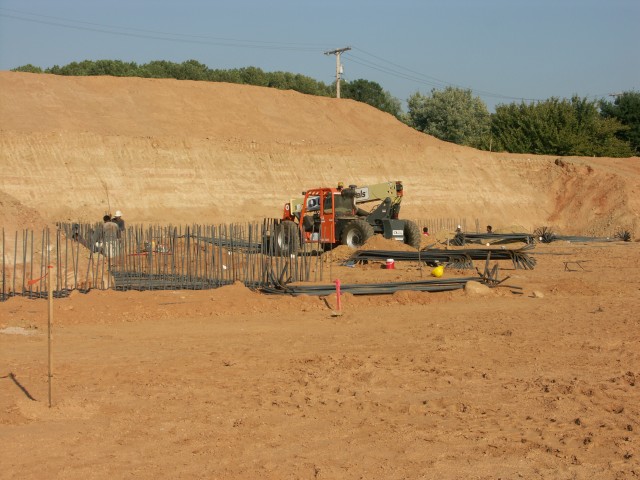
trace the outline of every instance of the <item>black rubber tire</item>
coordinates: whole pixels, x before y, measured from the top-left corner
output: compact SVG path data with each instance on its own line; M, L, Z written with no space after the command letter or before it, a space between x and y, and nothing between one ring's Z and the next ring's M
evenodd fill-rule
M262 244L261 249L262 253L267 254L272 253L271 249L272 237L271 235L265 233L262 237Z
M404 243L416 249L420 249L422 236L418 225L414 222L406 219L404 227Z
M276 226L275 233L275 251L276 255L286 256L298 253L300 246L300 232L297 224L287 220Z
M372 225L361 219L356 219L347 224L342 233L341 238L341 244L346 245L352 248L358 248L365 244L367 240L374 235L374 231Z

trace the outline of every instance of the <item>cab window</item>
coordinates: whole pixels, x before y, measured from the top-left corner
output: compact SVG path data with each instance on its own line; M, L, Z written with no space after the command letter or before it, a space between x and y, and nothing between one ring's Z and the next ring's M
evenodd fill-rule
M325 213L333 213L333 208L332 195L330 192L325 194L323 209Z

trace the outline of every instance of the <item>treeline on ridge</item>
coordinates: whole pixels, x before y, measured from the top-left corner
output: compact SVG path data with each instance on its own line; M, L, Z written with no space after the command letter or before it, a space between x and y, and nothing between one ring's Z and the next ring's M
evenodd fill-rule
M250 67L226 70L216 69L211 69L196 60L190 60L180 63L165 61L153 61L140 65L135 62L125 62L118 60L86 60L79 62L75 62L62 66L55 65L45 69L31 65L16 68L14 71L54 74L68 76L97 76L101 75L123 77L164 78L171 78L179 80L188 80L235 83L283 89L289 89L307 94L323 96L330 96L332 91L330 86L304 75L285 72L266 72L256 67Z
M575 96L570 99L551 98L541 102L497 104L495 113L489 113L486 104L469 89L450 87L440 90L433 89L427 96L417 92L407 98L408 112L403 112L401 102L377 83L363 79L341 82L341 97L366 103L392 115L413 128L443 140L484 150L553 155L626 157L640 154L640 93L635 91L619 93L613 102L603 100L590 100ZM92 76L103 75L125 77L161 78L235 83L297 91L304 94L332 97L335 93L335 84L328 85L307 76L285 72L266 72L256 66L226 70L210 68L194 59L183 62L155 61L144 64L114 60L86 60L44 69L30 64L13 69L15 71L73 76Z

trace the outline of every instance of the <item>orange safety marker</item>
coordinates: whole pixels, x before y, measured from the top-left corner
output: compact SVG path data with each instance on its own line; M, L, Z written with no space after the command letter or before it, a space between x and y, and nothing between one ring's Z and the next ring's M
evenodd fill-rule
M48 327L47 332L48 354L48 405L50 409L52 405L52 378L53 374L52 355L52 334L53 312L53 276L49 279L48 286ZM49 265L48 268L51 273L53 265Z
M29 280L27 283L27 286L30 286L35 284L36 283L37 283L43 279L46 278L49 273L48 271L46 274L39 278ZM53 266L48 266L49 269L53 268Z

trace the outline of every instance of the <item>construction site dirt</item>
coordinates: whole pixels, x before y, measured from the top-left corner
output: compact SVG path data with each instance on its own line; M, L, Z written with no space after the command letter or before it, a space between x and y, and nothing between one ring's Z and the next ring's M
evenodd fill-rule
M341 295L339 310L336 295L270 295L251 290L240 282L208 290L118 291L93 289L53 300L52 405L48 407L47 300L16 296L0 303L0 478L288 478L329 479L352 478L639 478L640 411L640 242L539 242L527 253L536 260L534 269L516 269L510 260L489 260L499 266L501 286L433 293L401 290L388 295ZM361 183L404 177L407 218L477 217L499 232L510 226L553 225L563 233L605 235L623 227L638 238L639 159L568 159L560 168L548 157L496 155L463 148L426 137L363 105L251 87L142 79L70 78L0 72L0 161L4 174L0 179L0 225L12 241L13 232L64 222L98 220L108 208L121 209L130 223L229 222L232 207L244 222L277 215L287 198L306 186L347 181L370 165ZM389 270L384 259L343 265L355 251L342 245L313 260L311 270L322 268L322 279L312 276L313 284L427 281L432 268L416 261L398 261ZM217 113L179 120L172 130L163 123L170 104L215 103ZM335 171L323 170L318 181L307 163L346 155L352 163L335 162ZM362 249L409 251L402 243L375 238ZM190 164L203 175L171 183L170 174L184 175ZM334 107L340 112L345 137L333 136ZM444 279L477 274L474 270L445 269ZM256 193L260 170L268 183L262 197ZM243 98L262 114L238 110ZM406 163L415 154L425 165L417 170ZM283 108L299 125L278 120ZM138 109L115 99L124 92ZM93 154L101 159L96 165L84 165ZM149 179L136 174L157 167ZM34 99L44 100L43 112L35 108ZM154 94L168 103L149 104ZM422 246L442 238L437 231ZM300 154L302 168L291 168ZM225 98L207 99L207 91ZM473 261L481 272L486 262ZM56 164L48 176L47 161Z

